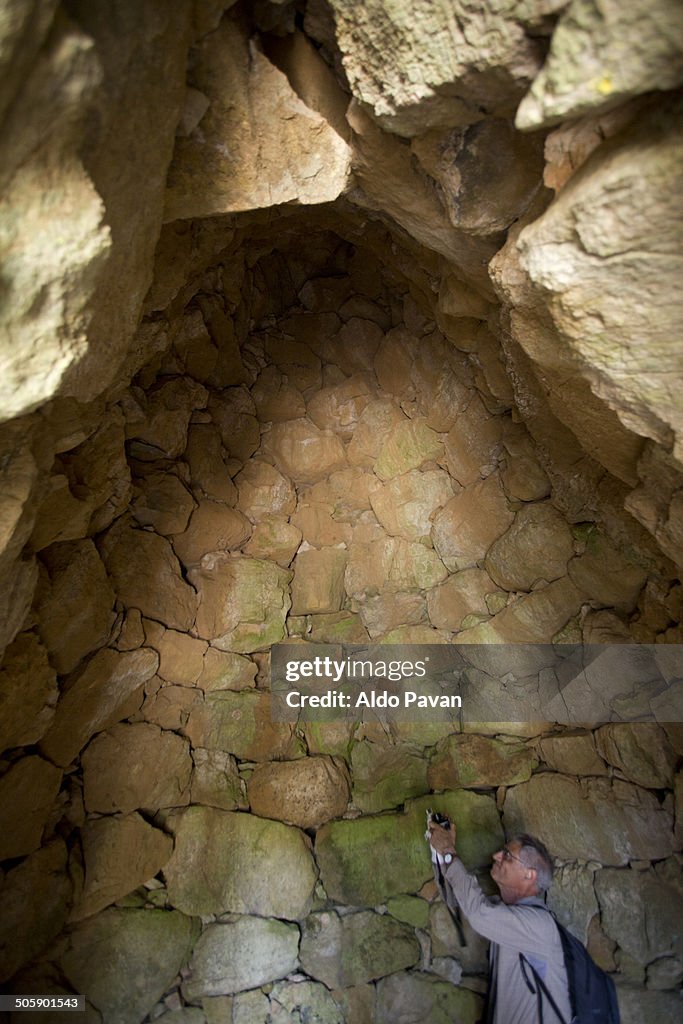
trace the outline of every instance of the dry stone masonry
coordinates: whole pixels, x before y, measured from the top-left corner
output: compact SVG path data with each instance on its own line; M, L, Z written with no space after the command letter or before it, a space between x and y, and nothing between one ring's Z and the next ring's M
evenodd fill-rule
M467 927L464 947L435 888L423 833L426 808L435 804L459 823L461 856L487 887L490 856L516 829L539 833L558 860L551 905L616 979L624 1024L679 1021L683 980L683 729L678 722L606 722L594 728L527 722L438 723L273 722L270 709L270 647L276 642L490 644L486 671L504 675L517 643L604 643L591 686L597 695L614 644L657 644L669 679L681 679L683 525L681 434L681 5L671 0L600 5L586 0L485 3L193 0L0 0L2 302L0 356L0 980L10 993L84 993L87 1024L474 1024L482 1011L487 946Z

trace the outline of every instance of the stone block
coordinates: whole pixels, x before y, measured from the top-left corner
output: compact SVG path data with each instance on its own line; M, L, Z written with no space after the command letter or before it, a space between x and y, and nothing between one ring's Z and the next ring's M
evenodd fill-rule
M402 475L395 477L369 493L373 510L384 529L392 536L400 536L407 540L429 545L433 519L437 517L440 510L452 499L453 489L452 483L447 473L437 469L422 471L414 469Z
M94 734L132 713L131 704L139 693L138 709L142 702L142 687L155 673L158 666L158 655L148 647L128 652L121 652L105 649L97 653L71 683L60 699L53 723L41 742L40 746L45 755L57 764L66 768Z
M546 844L553 855L563 860L597 860L606 865L621 866L632 860L662 859L670 856L674 848L672 812L660 803L652 793L628 783L600 778L574 779L554 774L541 774L507 791L504 808L506 831L527 831L540 837Z
M199 932L199 923L176 911L109 908L77 925L70 933L66 950L60 955L60 964L63 972L75 991L85 994L89 1002L100 1012L103 1020L115 1021L119 1024L139 1024L173 983L180 969L185 963Z
M492 474L485 479L474 483L450 499L444 507L435 514L431 536L435 549L449 571L454 572L476 565L485 555L492 543L506 531L514 519L514 513L510 510L497 474Z
M375 638L398 626L405 624L415 624L423 621L426 617L426 606L424 597L418 593L397 592L380 594L368 597L363 603L360 609L361 618L370 636ZM415 545L427 554L428 550Z
M488 550L484 565L490 577L502 588L509 591L529 591L535 583L542 580L549 582L566 575L568 562L574 553L574 542L567 522L557 510L549 503L525 505L519 510L512 525Z
M307 830L317 828L326 821L342 816L346 810L350 794L350 779L345 763L339 759L326 756L313 756L290 761L275 761L258 766L247 782L247 792L252 812L260 816L280 820Z
M366 983L415 965L420 958L420 946L411 927L387 915L381 915L368 910L341 916L331 910L310 915L303 923L300 953L301 965L306 974L322 982L330 989L343 988Z
M81 840L85 864L85 880L80 896L70 915L70 921L80 920L100 911L155 876L168 860L174 846L171 837L150 825L138 814L130 814L123 817L106 817L87 821L81 830Z
M194 766L191 791L191 803L229 810L247 809L249 805L247 798L245 782L239 774L236 761L232 755L219 750L209 750L197 748L192 751Z
M363 411L348 447L348 458L351 465L372 468L382 448L393 432L406 418L397 404L389 398L379 398L369 403Z
M183 457L190 470L190 479L194 492L199 496L205 496L234 506L237 496L237 491L229 473L226 463L227 453L223 447L220 433L213 423L192 423L189 429L187 446Z
M589 536L585 553L569 562L569 575L577 587L592 600L608 607L613 607L622 612L629 612L634 609L647 574L645 570L629 561L607 538L594 531Z
M248 520L241 512L222 503L203 499L193 511L187 530L172 537L173 547L177 555L186 567L197 565L205 554L216 551L228 551L239 548L249 539L251 532L251 525Z
M550 736L542 738L538 744L539 758L555 771L568 775L604 776L608 773L607 767L597 751L592 733L583 734Z
M280 422L303 417L306 413L306 403L299 389L288 383L279 369L274 366L267 366L260 373L250 392L255 404L258 417L261 423L274 422Z
M652 869L644 871L604 869L596 873L595 888L600 906L602 926L607 935L640 964L645 965L663 956L683 957L683 938L679 927L683 910L683 893L680 883L680 865L675 866L677 881L672 884Z
M186 1000L197 1001L205 997L233 994L260 987L284 977L293 972L297 964L299 933L296 925L276 920L268 920L258 917L243 916L229 923L218 923L209 925L198 940L189 964L190 976L181 987Z
M427 596L427 604L430 621L435 628L456 631L462 628L463 620L472 615L488 617L493 606L491 599L501 593L487 573L480 569L470 568L456 573L439 585L430 590Z
M270 1008L273 1024L288 1024L298 1016L301 1021L308 1019L320 1024L344 1024L346 1018L340 1005L324 985L308 980L303 981L281 982L274 986L270 996Z
M53 810L62 779L62 771L39 756L32 755L15 762L0 779L0 860L7 860L33 853L39 848L44 828Z
M126 814L139 808L153 814L161 808L182 806L189 803L192 766L189 744L186 739L174 733L164 731L146 721L131 724L121 723L98 736L92 741L82 756L85 804L88 811L108 814L119 812Z
M168 540L147 531L134 529L129 522L119 521L105 536L101 543L101 554L117 595L127 607L136 607L145 615L177 630L187 631L193 626L197 608L197 596L193 589L183 580L180 565Z
M381 745L364 740L354 745L351 755L353 782L352 798L354 806L366 814L372 814L402 805L408 799L424 794L429 788L427 781L427 762L420 752L411 746L401 744Z
M186 634L173 630L165 630L158 641L150 640L150 646L157 650L159 657L158 675L166 681L187 686L192 686L196 684L204 669L204 658L208 651L208 644L204 641L198 640Z
M229 752L241 760L267 761L273 758L281 759L294 758L302 755L302 747L290 724L273 722L271 716L271 698L269 692L247 690L240 692L225 690L209 694L204 702L192 708L188 722L184 730L193 746Z
M489 414L480 398L475 394L463 412L458 415L446 438L445 445L446 463L450 474L462 487L468 487L495 471L501 455L502 424L500 418Z
M344 440L350 440L354 433L362 413L376 393L376 387L370 373L356 373L339 384L323 388L315 393L307 404L307 415L320 430L332 430Z
M19 634L6 650L0 669L0 752L12 747L35 744L40 740L52 722L59 693L55 669L49 664L47 652L34 632L26 632Z
M450 1024L454 1021L464 1024L477 1024L483 1005L482 997L469 989L457 987L435 975L416 972L398 972L383 979L377 984L377 1024L394 1024L398 1020L407 1024L419 1024L427 1019L432 1024Z
M341 610L345 595L344 576L348 556L346 550L338 548L325 548L320 550L314 549L299 551L293 563L292 598L291 610L293 615L331 613Z
M208 408L212 418L219 431L224 448L232 458L245 462L251 457L260 445L260 426L255 414L256 408L252 398L246 387L228 387L219 392L213 391L209 399Z
M596 750L606 761L621 772L628 780L642 786L658 789L671 788L678 758L663 729L654 723L645 722L629 724L611 724L603 726L595 732Z
M375 473L382 480L388 480L406 473L414 469L419 469L425 462L438 461L443 457L443 443L435 431L421 418L402 420L386 439L380 451L374 466Z
M442 790L490 786L511 786L528 780L538 763L532 749L520 743L511 743L473 734L455 734L439 742L429 764L428 780L431 790Z
M224 552L216 552L205 556L199 566L189 572L188 577L197 591L199 606L196 619L196 628L199 636L209 641L217 648L238 653L247 653L265 649L285 636L284 622L290 607L289 586L291 573L269 562L247 557L234 557Z
M298 485L316 482L346 467L346 453L341 439L331 431L322 431L309 420L304 418L282 423L277 423L263 436L263 450L271 457L282 473Z
M143 527L152 527L159 535L166 536L183 532L187 527L195 503L190 493L178 477L173 473L155 473L144 477L138 483L136 496L131 506L131 513L138 524Z
M145 459L165 458L172 459L181 455L186 448L189 423L194 410L204 408L207 401L207 390L200 384L188 377L168 379L157 388L146 395L140 388L133 388L122 402L126 419L126 438L131 442L133 451L138 458Z
M47 567L49 579L39 586L36 598L40 637L50 653L52 663L61 675L73 670L84 656L100 647L107 641L114 619L114 592L94 543L87 539L53 545L41 553L41 559ZM89 596L87 601L82 600L85 593Z
M296 509L296 493L290 480L285 477L273 466L268 463L252 458L237 476L235 482L239 492L238 509L253 522L258 522L269 516L287 516Z
M72 891L72 883L67 872L68 851L62 839L55 839L6 872L0 883L3 911L0 923L0 984L14 976L18 969L41 953L62 929L67 918Z
M302 540L302 532L283 517L265 516L254 527L251 537L244 547L244 554L257 559L274 561L283 568L288 568Z
M304 833L293 827L251 815L204 807L195 806L169 817L168 824L175 837L175 850L164 871L171 905L188 914L220 914L225 912L297 920L306 916L310 908L317 872L308 840ZM213 866L208 874L203 867L208 863Z
M322 350L323 360L338 367L348 376L366 371L372 373L374 357L384 336L384 332L380 326L372 320L359 317L353 317L342 325L337 334L326 337Z

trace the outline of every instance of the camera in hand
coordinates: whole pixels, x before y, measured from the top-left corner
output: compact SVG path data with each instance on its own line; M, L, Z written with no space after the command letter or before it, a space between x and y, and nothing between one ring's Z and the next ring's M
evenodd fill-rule
M435 811L430 808L426 810L427 821L427 825L433 824L438 825L446 829L450 828L451 822L448 816L437 811Z

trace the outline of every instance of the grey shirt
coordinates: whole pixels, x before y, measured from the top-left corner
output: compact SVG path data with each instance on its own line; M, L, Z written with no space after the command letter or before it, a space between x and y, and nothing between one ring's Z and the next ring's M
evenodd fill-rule
M475 876L467 872L460 860L456 857L445 871L447 901L452 904L451 895L460 907L473 929L492 943L490 952L491 964L489 1021L495 1024L537 1024L537 997L530 992L523 978L519 958L520 951L537 970L567 1022L571 1016L566 973L560 935L551 914L545 909L543 901L537 897L526 898L513 905L498 902L484 895ZM550 1004L543 1002L544 1024L559 1024Z

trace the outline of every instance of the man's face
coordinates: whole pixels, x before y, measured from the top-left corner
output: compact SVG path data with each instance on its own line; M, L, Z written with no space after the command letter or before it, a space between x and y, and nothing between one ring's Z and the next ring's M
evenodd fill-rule
M505 903L514 903L521 899L536 894L536 872L524 865L520 858L521 844L518 840L513 840L493 855L493 863L490 873L492 878L497 884Z

